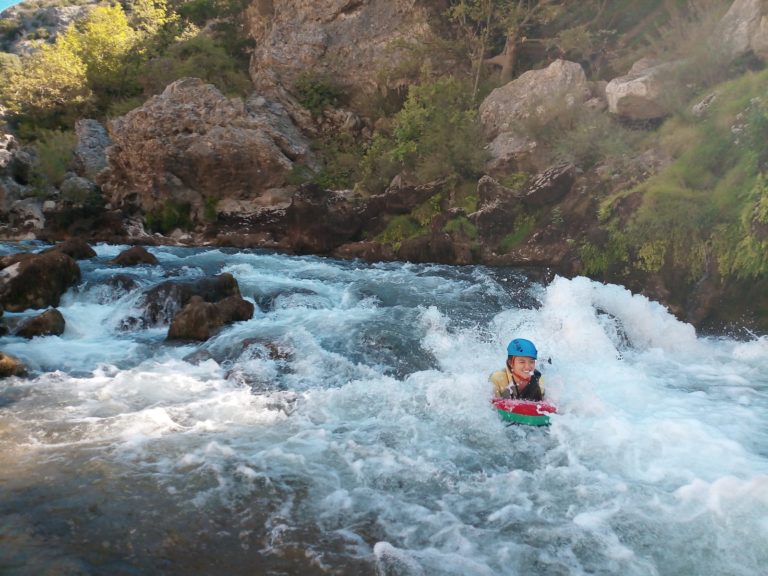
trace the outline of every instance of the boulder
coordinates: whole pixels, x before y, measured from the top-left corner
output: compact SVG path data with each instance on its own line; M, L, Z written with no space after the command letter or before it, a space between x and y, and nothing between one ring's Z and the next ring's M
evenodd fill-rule
M71 174L61 183L59 187L62 199L72 205L79 206L95 203L99 195L98 187L93 181L88 178Z
M372 241L361 241L357 242L347 243L335 248L331 254L334 258L347 259L360 259L369 262L391 261L395 259L395 255L394 251L390 245Z
M535 170L542 162L537 157L538 146L536 142L528 137L510 132L501 132L486 146L490 159L485 166L489 174L507 174L511 172Z
M713 34L713 40L728 60L733 60L751 52L763 60L768 59L768 6L761 0L735 0L727 12L717 25Z
M26 374L26 367L20 360L10 355L0 352L0 378L4 378L12 376L22 376Z
M238 296L231 296L215 303L207 302L200 296L194 295L182 310L174 318L168 330L167 340L191 340L204 341L208 339L224 325L237 321L249 320L253 316L254 305Z
M213 277L208 277L192 282L165 281L149 289L142 296L138 305L142 308L140 316L127 318L122 323L122 329L139 328L169 324L177 313L190 301L193 296L199 296L206 302L217 302L231 296L241 297L237 280L229 272Z
M75 127L77 138L77 143L74 153L74 163L76 171L79 175L94 181L99 173L108 166L106 154L106 150L112 142L105 127L95 119L81 119L76 122Z
M120 253L120 254L110 261L110 263L120 266L133 266L143 264L154 265L158 264L158 260L154 255L149 252L142 246L134 246Z
M78 238L73 238L59 243L43 251L42 253L57 252L63 253L69 256L75 260L89 259L95 257L97 254L89 244L83 240Z
M576 169L574 165L569 163L564 163L552 167L537 175L530 181L521 196L521 200L523 204L534 207L540 207L556 203L562 199L572 188L576 178Z
M667 84L679 62L672 62L646 66L634 66L627 75L612 79L606 86L606 95L609 112L626 119L638 121L660 119L671 113L665 100L667 92Z
M43 229L45 225L46 219L43 213L41 202L35 198L27 198L14 201L9 210L8 215L8 222L14 227L23 230L35 232Z
M295 162L311 163L309 144L292 124L287 114L280 106L258 98L250 98L247 106L241 99L225 97L213 86L195 78L185 78L170 84L162 94L153 97L141 107L109 123L109 130L113 143L107 150L108 168L100 173L98 180L107 199L113 208L138 208L145 212L162 209L169 201L190 206L193 219L203 220L207 209L222 199L256 199L269 190L283 186Z
M286 227L284 241L285 246L298 253L327 253L338 246L352 239L359 234L363 224L356 206L344 192L328 191L313 185L307 185L300 188L293 197L290 206L286 209L284 219Z
M250 75L258 91L292 104L291 114L298 119L302 112L295 100L285 89L291 91L301 76L308 73L330 79L351 96L350 106L356 110L370 104L371 96L400 89L411 81L408 67L401 64L412 56L412 50L428 44L434 36L430 24L435 21L425 3L408 0L331 0L320 2L308 2L304 0L259 0L250 4L247 14L247 26L255 46L251 58Z
M584 71L579 64L563 60L556 60L546 68L526 72L516 79L492 91L481 104L479 109L480 119L487 137L492 140L502 133L509 132L520 135L520 125L531 119L542 122L560 112L563 108L582 105L590 96L590 89Z
M60 335L64 333L65 327L65 319L59 310L55 309L50 309L39 315L25 321L16 330L15 335L30 339L37 336Z
M51 252L41 254L29 255L0 271L0 304L8 311L18 312L31 308L45 308L58 305L61 297L68 289L80 280L80 269L76 261L66 254L59 252Z

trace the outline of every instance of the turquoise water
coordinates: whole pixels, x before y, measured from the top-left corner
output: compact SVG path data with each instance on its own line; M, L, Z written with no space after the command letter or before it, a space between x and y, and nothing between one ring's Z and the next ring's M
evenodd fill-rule
M0 350L24 360L31 376L0 380L0 572L3 576L160 574L164 576L254 575L541 576L750 576L766 573L768 547L768 339L702 338L659 305L620 286L559 277L542 286L514 270L391 263L369 264L248 251L151 247L160 264L121 269L109 263L125 246L98 245L96 259L79 261L84 277L59 303L67 325L63 335L28 339L0 335ZM130 319L141 315L141 292L168 279L188 281L225 272L236 277L243 297L256 305L253 319L229 325L204 344L166 342L167 325L141 327ZM547 430L505 426L490 407L489 372L502 366L507 342L517 336L532 338L539 348L548 399L560 407ZM119 273L138 286L129 293L108 282ZM4 314L11 325L31 312ZM18 250L18 245L0 245L0 253Z

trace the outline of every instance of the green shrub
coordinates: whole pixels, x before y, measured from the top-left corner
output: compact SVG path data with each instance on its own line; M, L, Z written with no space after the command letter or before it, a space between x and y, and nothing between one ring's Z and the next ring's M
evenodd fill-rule
M293 87L299 101L302 105L311 112L316 115L322 112L325 108L336 107L342 99L343 92L339 86L330 79L324 76L312 73L304 72L296 80Z
M205 199L204 210L204 217L207 221L211 222L215 222L218 216L217 209L218 200L213 197L209 197Z
M35 144L37 155L37 161L35 165L35 174L39 177L39 181L50 185L57 186L62 182L69 169L77 140L75 133L71 131L51 130L43 130L37 133L38 140Z
M455 78L447 77L411 88L404 107L394 116L390 132L377 132L362 162L362 186L373 192L382 190L395 175L404 171L412 174L418 182L425 182L440 177L454 176L459 180L476 179L481 172L485 161L484 142L468 87Z
M462 236L474 241L478 239L478 234L476 226L465 217L461 217L453 218L447 222L443 228L444 231L454 236Z
M150 211L145 214L145 222L149 230L153 232L158 232L162 234L168 234L177 228L184 229L190 229L192 226L190 215L191 207L189 203L170 200L166 200L162 205L155 209Z
M535 224L535 218L531 215L520 215L515 221L513 228L513 232L505 236L501 241L498 248L503 252L508 252L525 240L529 235L533 229Z
M381 243L391 245L395 250L399 249L404 240L420 236L428 233L415 219L408 215L401 215L392 218L383 232L376 236L375 240Z
M180 78L191 76L199 78L214 85L224 93L230 95L246 95L252 88L252 83L247 73L216 39L202 32L190 38L175 43L161 56L147 62L141 75L144 94L148 96L162 92L168 84Z
M606 243L602 246L598 246L588 241L583 241L579 247L579 255L582 263L584 275L592 276L605 276L612 267L626 263L628 260L628 248L625 237L622 233L612 230Z
M335 190L353 188L358 176L360 163L364 152L362 145L358 144L353 137L345 133L323 137L316 145L316 152L321 164L321 168L317 174L313 174L308 180L314 182L324 189Z
M180 17L190 22L199 27L203 27L208 21L216 17L218 10L216 0L188 0L178 7L177 11Z

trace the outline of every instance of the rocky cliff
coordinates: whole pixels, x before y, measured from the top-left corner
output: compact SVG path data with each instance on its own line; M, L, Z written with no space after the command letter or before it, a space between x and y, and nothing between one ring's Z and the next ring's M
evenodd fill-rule
M133 243L176 242L260 246L349 257L538 266L564 274L583 274L628 285L668 304L681 317L701 325L719 326L744 313L734 302L765 281L763 276L746 280L724 272L715 264L682 273L670 250L657 249L655 266L644 247L633 248L617 234L643 205L645 195L631 191L673 165L680 153L647 136L675 111L669 106L676 89L669 71L686 64L676 59L645 58L613 78L589 77L583 63L545 54L510 82L485 91L474 107L484 136L485 164L480 172L458 183L453 175L421 181L405 169L381 192L357 184L346 189L331 189L318 183L329 158L353 147L367 151L381 134L391 134L398 117L375 110L374 102L402 105L410 86L453 71L470 75L472 66L440 43L458 42L460 34L445 17L445 2L409 0L335 0L327 2L253 0L243 15L254 44L249 70L254 92L244 98L226 96L215 87L195 78L181 78L134 110L103 124L93 119L78 125L78 144L67 182L83 192L40 200L31 187L30 172L35 153L8 132L0 142L0 199L4 206L6 239L33 236L53 240L75 235ZM759 69L765 56L766 7L762 1L735 0L710 36L723 60ZM302 85L319 86L329 80L339 96L314 109L303 100ZM612 137L627 129L634 144L608 162L598 149L614 147ZM760 297L751 299L752 324L768 328L768 303ZM90 198L97 194L99 202L72 202L72 197ZM566 132L574 138L564 144L557 133Z

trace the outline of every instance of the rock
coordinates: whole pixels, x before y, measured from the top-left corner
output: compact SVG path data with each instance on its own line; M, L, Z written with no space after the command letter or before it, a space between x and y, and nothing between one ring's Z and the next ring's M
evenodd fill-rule
M106 280L105 284L117 292L124 294L138 288L139 284L135 278L126 274L117 274Z
M664 100L667 91L666 85L680 62L671 62L648 67L643 66L628 74L611 80L606 87L606 95L609 111L616 115L629 120L650 120L663 118L669 114L669 109Z
M143 309L140 316L125 319L122 324L123 329L169 324L173 318L190 300L194 296L200 296L205 302L216 302L231 296L241 297L237 280L230 273L225 273L218 276L205 278L192 282L166 281L151 288L144 293L139 304Z
M64 333L65 327L65 319L59 310L55 309L51 309L22 323L16 331L15 335L30 339L39 336L60 335Z
M443 190L446 184L446 179L440 179L418 185L409 185L403 182L402 178L396 178L383 194L370 196L361 212L363 220L368 221L383 214L388 214L392 215L409 213L425 201Z
M82 206L94 202L99 196L98 187L94 182L84 177L74 175L70 175L61 183L59 187L62 199L76 206Z
M530 182L521 196L521 201L526 205L534 207L539 207L555 203L561 200L571 189L574 183L576 176L576 169L574 165L569 163L564 163L552 167L534 177Z
M521 196L520 192L504 186L496 180L488 175L485 175L478 180L477 191L480 209L486 206L500 202L515 200L519 200Z
M260 197L265 191L283 186L295 162L309 162L310 153L309 144L291 124L287 114L277 106L265 105L259 108L248 109L241 99L224 97L214 86L193 78L184 78L173 83L161 94L153 97L141 107L111 122L108 127L114 144L107 149L109 167L100 173L98 180L106 197L113 208L138 208L145 212L161 210L168 202L190 205L192 218L203 221L209 205L225 198L252 199Z
M97 254L89 244L82 239L74 238L62 242L43 251L42 253L57 252L63 253L69 256L75 260L89 259L95 257Z
M75 129L78 139L74 154L74 160L75 168L78 174L94 181L99 173L108 166L106 154L106 150L112 143L105 127L95 119L83 119L76 122Z
M720 49L728 60L734 60L750 52L764 60L768 58L768 8L762 0L735 0L727 12L717 25L713 34L713 41Z
M361 241L343 244L332 251L331 255L336 258L345 259L360 259L369 262L391 261L395 259L395 254L391 246L372 241Z
M141 264L156 265L158 264L158 260L154 255L149 252L142 246L134 246L120 253L120 254L110 261L110 264L121 266L133 266Z
M487 137L491 140L505 131L520 135L519 126L527 120L533 118L543 121L555 115L564 108L580 105L590 97L590 88L583 70L579 64L562 60L556 60L545 69L527 71L516 79L492 91L481 104L479 109L480 119Z
M209 338L224 325L237 321L243 321L252 318L254 310L254 305L238 296L230 296L218 302L214 303L204 301L202 297L194 295L186 305L174 318L168 330L167 340L192 340L203 341Z
M24 230L33 231L39 231L44 228L46 220L42 210L41 202L34 198L25 198L27 199L17 200L12 204L8 213L8 219L11 226Z
M351 107L356 110L368 104L373 95L400 89L412 81L402 62L411 57L410 47L426 46L434 36L431 27L433 16L424 4L410 0L330 0L322 2L308 2L304 0L281 0L279 4L270 0L251 2L248 12L247 26L255 47L251 58L250 73L257 90L287 103L295 101L283 87L291 90L299 78L307 72L330 79L352 97ZM299 115L298 104L293 104L291 113L296 119Z
M9 166L13 158L13 152L17 145L15 137L10 134L0 132L0 175Z
M430 262L461 265L470 264L475 260L471 250L461 244L454 241L449 234L442 232L433 233L404 240L397 252L398 259L413 262Z
M356 206L343 192L327 191L313 185L304 185L293 197L290 206L286 209L284 219L286 224L284 245L297 253L327 253L338 246L354 238L361 231L363 223Z
M0 303L6 310L17 312L32 308L45 308L58 305L61 297L68 289L80 280L80 268L70 256L60 252L49 252L49 253L30 255L0 270Z
M541 162L536 155L538 144L530 138L510 132L502 132L491 141L487 148L490 158L486 165L486 170L491 174L507 174L511 172L524 171L537 167Z
M10 355L0 352L0 378L5 378L13 376L22 376L26 374L26 367L20 360Z

